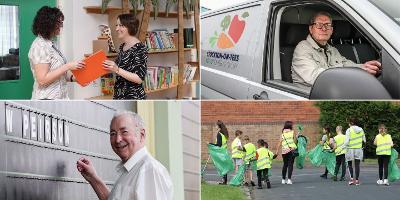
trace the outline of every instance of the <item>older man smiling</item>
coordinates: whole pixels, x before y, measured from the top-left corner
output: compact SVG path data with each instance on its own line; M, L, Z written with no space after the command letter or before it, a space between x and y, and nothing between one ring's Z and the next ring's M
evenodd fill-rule
M83 177L87 180L94 190L100 200L108 199L113 200L171 200L173 195L172 190L172 182L168 173L164 166L152 157L147 151L145 145L146 132L144 128L144 123L141 117L135 113L123 111L115 114L111 122L110 129L110 140L113 151L120 157L122 161L117 167L121 175L110 192L105 184L97 174L91 162L87 158L82 158L77 161L77 168Z

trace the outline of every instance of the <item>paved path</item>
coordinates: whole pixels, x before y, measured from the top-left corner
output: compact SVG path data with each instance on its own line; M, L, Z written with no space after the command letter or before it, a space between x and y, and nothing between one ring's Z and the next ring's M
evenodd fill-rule
M324 171L324 168L308 167L304 169L294 169L294 176L292 177L293 185L281 185L281 164L277 164L273 165L272 176L270 178L272 185L272 189L262 189L250 188L252 199L259 200L263 199L272 200L282 200L286 199L295 200L312 200L316 199L333 200L396 200L400 199L400 181L393 183L389 186L378 186L376 182L378 175L378 170L376 165L367 165L362 163L361 170L360 181L361 185L357 186L348 186L347 181L335 182L330 179L323 179L318 176ZM203 178L207 181L217 181L221 180L214 169L207 169ZM256 184L256 173L254 173L254 181Z

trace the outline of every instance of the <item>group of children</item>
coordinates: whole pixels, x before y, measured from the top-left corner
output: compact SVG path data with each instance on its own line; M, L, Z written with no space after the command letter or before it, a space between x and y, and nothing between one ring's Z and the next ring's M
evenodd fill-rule
M340 181L345 181L346 165L347 162L350 174L350 178L349 185L359 185L360 165L361 160L364 158L363 151L363 147L365 147L366 139L363 129L355 124L351 119L349 123L350 127L346 131L345 136L342 132L342 126L336 126L336 136L333 135L328 127L324 127L323 130L324 134L320 142L323 147L323 151L336 154L336 164L334 172L333 180L338 181L337 175L340 167L342 167ZM388 176L388 167L391 154L391 150L394 144L392 140L391 135L387 134L387 130L384 124L378 124L378 130L379 132L376 136L373 143L376 147L376 154L378 158L379 172L379 178L377 182L378 185L389 185ZM325 173L320 176L326 179L328 174L328 170L326 167ZM355 165L355 175L353 172L353 160Z
M341 125L336 127L336 136L333 135L328 127L323 128L324 135L320 143L323 147L323 152L334 153L336 157L336 164L333 179L335 181L345 181L346 163L349 169L350 175L349 185L359 185L360 166L360 162L363 158L363 147L366 142L365 134L362 128L356 125L351 119L348 127L344 136ZM269 171L271 168L272 160L278 156L268 149L268 143L262 139L257 140L257 149L250 141L247 135L242 136L242 131L238 130L235 133L235 138L231 145L233 162L235 167L235 175L240 165L245 165L244 184L246 186L250 185L254 186L252 170L256 169L258 181L258 190L263 188L262 180L268 188L271 187L268 176ZM379 179L377 182L378 185L389 185L388 178L388 165L390 158L393 142L391 136L387 132L385 125L379 124L379 133L374 140L374 145L376 145L376 155L378 156L379 170ZM329 168L325 168L325 173L320 176L323 178L327 178ZM337 178L340 166L342 168L340 179ZM355 164L355 174L353 174L353 160ZM288 184L286 181L281 184ZM244 144L240 143L244 140Z
M252 143L247 135L242 136L242 131L238 130L235 133L236 138L234 140L231 145L232 153L232 157L235 167L235 175L237 172L239 166L245 164L245 169L244 185L246 186L250 185L255 186L255 184L253 181L253 176L252 172L255 167L257 172L258 185L258 189L262 189L262 182L263 180L268 188L272 188L268 177L269 169L271 169L272 164L272 160L278 156L268 149L268 143L262 139L257 140L257 147ZM241 144L241 139L243 139L244 145Z

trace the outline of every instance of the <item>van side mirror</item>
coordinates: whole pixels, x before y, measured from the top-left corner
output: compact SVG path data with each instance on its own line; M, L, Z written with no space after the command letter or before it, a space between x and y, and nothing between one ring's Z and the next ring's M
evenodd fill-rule
M341 67L339 68L331 68L325 71L318 76L312 87L311 92L309 98L312 99L392 99L390 95L383 85L373 76L368 73L362 69L358 67Z

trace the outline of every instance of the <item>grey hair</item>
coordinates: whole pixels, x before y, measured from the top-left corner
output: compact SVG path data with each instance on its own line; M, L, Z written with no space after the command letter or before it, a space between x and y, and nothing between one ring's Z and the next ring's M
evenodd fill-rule
M310 25L314 24L317 17L320 16L325 16L329 17L329 18L332 23L332 15L329 13L325 11L322 11L315 13L311 19L310 22L309 26Z
M114 119L120 116L125 115L126 115L132 119L135 123L135 130L136 134L139 134L141 129L145 129L145 125L144 121L142 117L136 113L131 111L121 110L117 110L114 114L113 119L112 117L111 123L112 123Z

